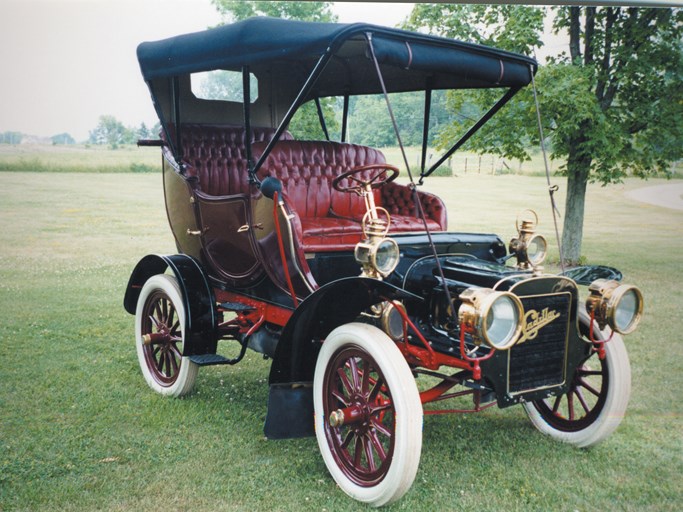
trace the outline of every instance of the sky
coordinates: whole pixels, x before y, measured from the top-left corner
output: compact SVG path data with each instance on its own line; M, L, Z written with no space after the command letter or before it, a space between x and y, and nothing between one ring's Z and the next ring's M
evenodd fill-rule
M151 127L157 120L146 86L142 80L135 53L138 43L206 29L221 19L209 0L0 0L0 64L2 68L0 82L0 131L18 131L29 135L50 136L66 132L79 141L85 141L101 115L112 115L128 126L139 126L142 121ZM393 26L409 14L412 4L337 3L334 9L342 22L365 21L377 24Z

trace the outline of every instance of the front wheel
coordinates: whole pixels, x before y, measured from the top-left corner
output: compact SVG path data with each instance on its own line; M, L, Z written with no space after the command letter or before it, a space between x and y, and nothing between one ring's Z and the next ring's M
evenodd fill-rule
M342 490L355 499L376 506L387 504L400 498L411 486L416 474L421 453L423 412L419 394L409 367L396 345L385 333L373 326L360 323L351 323L339 327L332 331L323 344L315 369L314 386L315 430L321 453L329 471Z
M594 351L576 370L571 382L568 393L560 396L523 404L532 423L539 431L556 439L582 448L592 446L604 440L616 430L624 416L630 396L631 382L630 364L627 352L621 336L615 333L612 339L605 343L605 357L602 361ZM589 320L585 314L580 319L582 331L587 335L589 327ZM605 340L608 334L595 327L593 336L597 340Z
M184 328L186 312L177 280L173 277L161 273L148 279L142 289L137 303L135 329L137 354L142 373L149 386L155 391L163 395L179 397L190 393L194 386L199 366L182 355L185 338Z

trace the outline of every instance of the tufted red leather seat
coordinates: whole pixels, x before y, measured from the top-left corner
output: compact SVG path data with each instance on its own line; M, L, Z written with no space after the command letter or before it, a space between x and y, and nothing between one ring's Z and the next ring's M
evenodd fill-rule
M198 189L209 196L222 196L249 193L245 138L245 131L243 126L213 124L213 125L187 123L181 125L181 139L182 159L186 166L188 175L198 177ZM252 127L252 142L259 141L269 141L276 129L268 127ZM293 138L289 132L284 132L281 138L287 140Z
M352 249L361 237L361 219L365 212L364 200L356 194L340 192L331 187L335 177L355 167L386 162L384 156L379 150L360 145L321 141L311 141L281 140L274 146L258 173L261 180L270 174L281 180L285 197L296 214L295 225L302 239L303 247L306 252L316 252ZM376 204L387 209L391 215L391 232L406 232L424 230L424 223L418 218L414 199L415 195L409 187L392 182L374 190ZM446 210L443 202L437 196L419 191L417 195L425 212L430 230L441 231L446 229ZM266 143L257 142L252 145L254 159L258 159L265 149Z

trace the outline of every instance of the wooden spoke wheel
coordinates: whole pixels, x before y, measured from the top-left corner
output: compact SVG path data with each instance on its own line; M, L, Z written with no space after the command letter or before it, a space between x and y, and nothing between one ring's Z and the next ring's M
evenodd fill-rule
M185 309L176 278L161 274L152 277L146 282L141 291L136 310L136 344L139 363L144 377L151 388L160 394L172 396L183 396L193 389L197 374L198 366L182 355L184 340Z
M344 491L356 499L378 506L398 500L411 486L419 464L422 436L422 407L413 376L401 353L388 336L376 327L360 323L350 323L335 329L324 342L317 362L314 381L314 395L316 434L321 452L330 473Z
M601 360L595 351L577 369L571 380L570 388L567 394L524 404L527 413L533 425L540 431L558 440L582 447L587 447L597 444L613 433L623 418L630 396L631 380L630 365L627 352L622 339L619 335L615 334L605 345L605 358ZM603 340L609 337L607 333L599 331L596 326L593 337L597 340ZM580 319L584 335L588 334L589 321L586 315Z

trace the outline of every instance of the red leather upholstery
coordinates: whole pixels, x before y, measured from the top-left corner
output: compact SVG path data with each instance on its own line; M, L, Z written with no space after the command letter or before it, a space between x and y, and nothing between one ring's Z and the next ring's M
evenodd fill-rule
M290 141L279 141L266 159L258 173L261 180L270 174L281 180L283 185L283 195L296 213L295 224L302 237L303 247L306 252L316 252L352 249L360 239L362 232L360 222L366 210L363 199L356 194L340 192L331 187L333 178L355 167L385 162L384 154L375 149L359 145L320 141ZM406 186L390 183L374 191L376 205L385 207L391 215L391 232L407 232L424 230L424 224L418 217L415 207L413 191ZM442 201L436 196L418 191L418 197L423 206L430 230L439 231L446 229L446 210ZM259 159L267 144L257 142L252 145L254 159Z
M188 123L182 125L181 138L182 160L187 166L188 175L197 177L199 190L209 195L219 196L249 193L244 127L229 125L205 125ZM252 141L269 141L276 129L266 127L252 127ZM284 132L282 138L286 140L292 138L291 134Z

